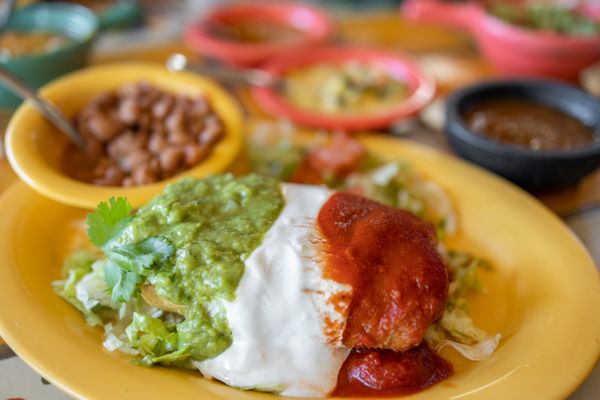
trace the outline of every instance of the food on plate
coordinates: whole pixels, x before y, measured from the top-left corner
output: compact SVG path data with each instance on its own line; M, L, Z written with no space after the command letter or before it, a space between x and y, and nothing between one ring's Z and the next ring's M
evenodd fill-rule
M523 5L514 4L504 1L493 1L487 8L489 13L502 20L510 24L529 29L548 31L564 35L581 36L594 36L600 34L600 23L580 13L576 10L560 4L544 4L543 2L531 3Z
M352 192L390 206L405 209L433 224L441 237L455 232L457 223L450 200L442 189L433 182L425 179L404 160L384 161L366 151L360 142L340 133L318 137L314 142L304 146L295 146L291 144L291 132L288 126L273 127L268 125L260 125L253 136L257 139L249 144L249 153L254 171L284 181L307 184L324 184L335 190ZM284 136L281 140L272 138Z
M54 51L68 44L72 39L64 35L49 32L19 31L6 31L0 35L0 58L19 57L34 55Z
M201 93L194 97L172 94L143 81L122 86L118 90L98 95L73 117L75 128L85 137L87 148L83 153L72 145L68 146L62 158L63 168L68 175L78 180L103 186L134 186L147 184L171 177L193 167L208 157L214 147L224 135L224 125L212 108L209 100Z
M105 349L127 353L144 366L155 365L198 369L203 375L239 388L273 392L286 396L370 396L413 393L422 390L450 376L453 367L436 352L438 347L450 346L474 361L491 356L500 339L476 327L468 314L465 295L478 289L477 271L486 264L465 253L446 251L441 240L452 231L452 211L440 188L418 191L427 186L415 183L423 180L395 163L364 167L365 149L352 168L348 164L335 181L341 191L323 185L287 183L265 175L252 174L237 178L228 174L197 180L188 178L171 185L149 203L133 213L125 198L111 199L87 217L87 235L96 249L78 251L65 260L65 279L53 283L57 292L85 315L89 324L105 327ZM435 205L436 211L414 210L433 222L428 222L406 209L404 197L424 193L420 205ZM298 158L296 169L318 148L326 150L332 143L354 149L360 143L340 134L333 142L319 145ZM387 204L369 198L370 186L386 188Z
M291 25L261 20L243 20L245 21L225 22L214 22L209 25L208 32L217 38L229 41L251 44L270 43L288 43L300 40L306 35L303 31Z
M299 108L329 114L346 114L379 112L398 104L408 97L409 91L405 83L396 77L392 76L381 66L371 63L356 61L347 61L340 64L331 64L325 63L291 70L286 75L285 95L290 102Z
M593 130L576 119L563 112L546 105L526 100L509 98L505 99L496 99L483 101L473 105L463 115L468 127L475 132L499 142L538 151L563 150L576 149L590 144L597 140Z
M324 260L324 276L352 287L350 307L343 331L343 344L350 348L361 347L405 351L421 343L429 326L441 316L447 303L448 287L448 275L445 263L437 249L437 237L432 225L426 224L408 211L386 206L352 193L335 193L320 209L317 219L317 224L323 244Z

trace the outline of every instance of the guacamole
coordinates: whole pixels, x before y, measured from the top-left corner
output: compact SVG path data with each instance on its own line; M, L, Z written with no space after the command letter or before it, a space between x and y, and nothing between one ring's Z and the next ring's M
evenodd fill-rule
M147 364L159 363L168 365L189 358L200 361L217 356L231 345L232 338L222 301L233 301L238 284L244 272L244 261L261 243L264 235L275 221L284 205L284 200L278 181L257 175L235 178L230 175L220 175L201 180L185 179L167 187L163 193L131 216L128 207L117 199L101 205L95 213L88 216L88 235L91 241L99 247L106 258L98 261L93 271L103 270L105 284L112 293L111 301L98 302L94 307L115 308L120 304L129 304L134 311L125 332L127 343L143 357L143 362ZM183 315L150 311L148 305L141 307L140 287L150 285L158 297L177 306ZM81 310L82 301L65 296L66 285L59 286L59 292ZM88 261L85 271L92 271Z

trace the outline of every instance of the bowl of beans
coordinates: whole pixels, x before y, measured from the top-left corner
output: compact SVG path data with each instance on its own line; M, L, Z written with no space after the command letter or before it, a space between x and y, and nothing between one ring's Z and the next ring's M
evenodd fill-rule
M93 208L100 202L112 196L126 196L134 206L143 204L160 192L165 185L183 177L202 177L227 170L240 154L242 145L242 117L237 104L227 92L211 80L186 72L172 73L159 64L126 63L92 67L70 74L51 83L41 90L42 95L57 105L72 121L75 128L86 141L85 151L79 150L49 123L29 102L25 102L16 112L9 123L5 141L7 156L11 165L20 178L41 194L60 202L84 208Z

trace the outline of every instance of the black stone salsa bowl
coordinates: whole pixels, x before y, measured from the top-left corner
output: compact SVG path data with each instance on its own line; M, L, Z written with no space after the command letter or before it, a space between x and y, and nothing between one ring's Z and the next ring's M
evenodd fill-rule
M447 100L445 116L445 129L450 147L460 156L500 175L529 190L553 189L566 187L577 183L585 176L600 167L600 101L596 98L576 87L552 81L539 80L506 80L481 83L457 91L451 94ZM538 151L498 142L470 130L462 116L472 107L478 103L489 99L518 99L546 105L577 119L592 130L596 138L594 142L576 149L564 150Z

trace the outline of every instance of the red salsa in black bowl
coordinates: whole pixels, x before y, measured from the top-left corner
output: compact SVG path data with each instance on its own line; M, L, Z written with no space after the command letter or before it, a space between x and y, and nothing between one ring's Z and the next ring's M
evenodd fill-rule
M576 87L549 81L523 81L487 82L462 89L450 95L447 103L445 128L450 146L459 155L506 178L529 190L561 188L575 184L588 174L600 167L600 101Z

